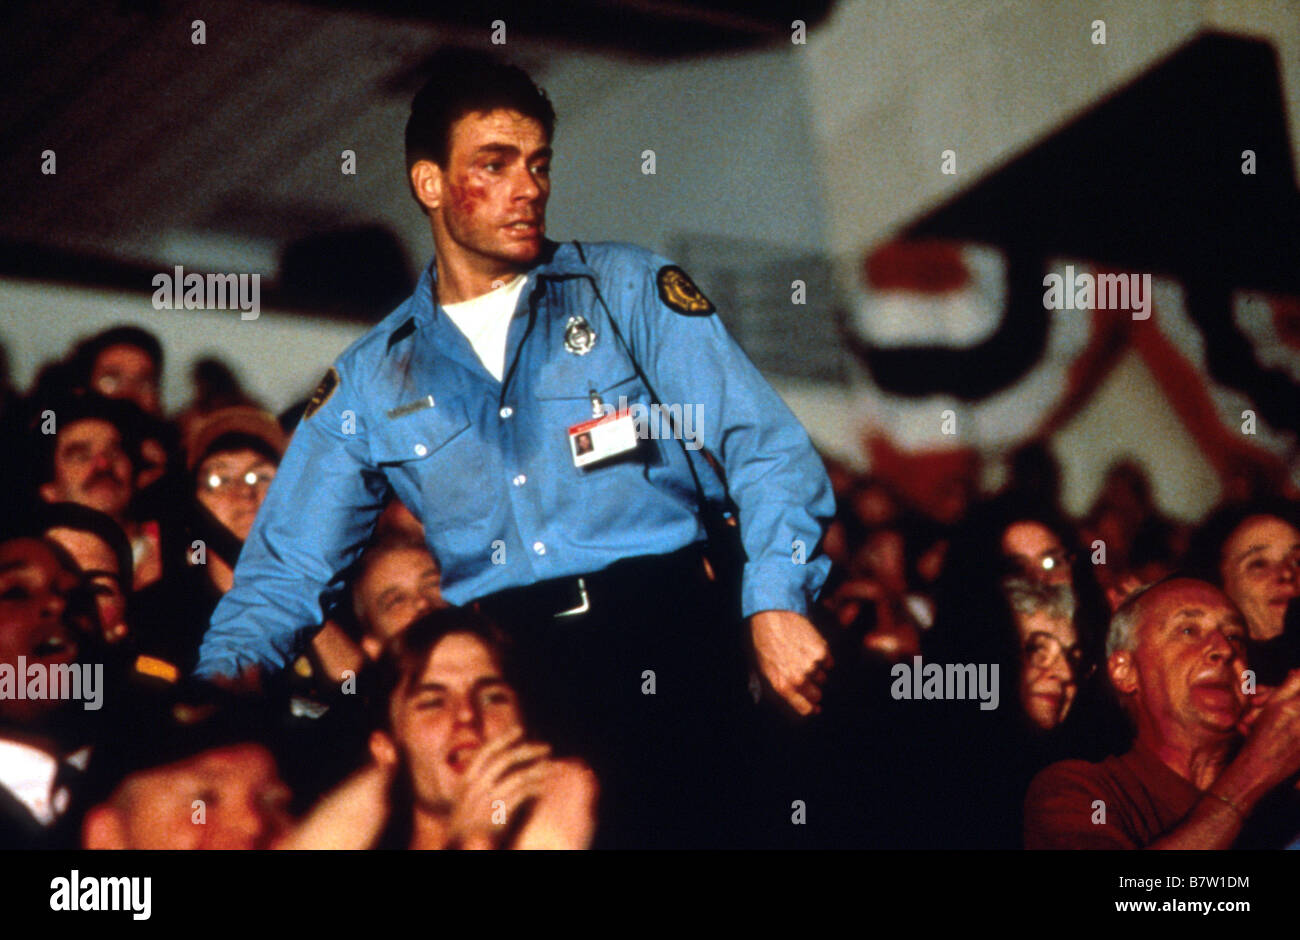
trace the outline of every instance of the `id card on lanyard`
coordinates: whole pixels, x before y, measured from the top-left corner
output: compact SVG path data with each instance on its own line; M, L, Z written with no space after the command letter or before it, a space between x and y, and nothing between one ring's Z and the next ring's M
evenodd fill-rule
M628 409L606 414L598 396L592 394L593 417L568 428L567 433L574 466L581 468L629 452L638 446L638 436L635 422Z

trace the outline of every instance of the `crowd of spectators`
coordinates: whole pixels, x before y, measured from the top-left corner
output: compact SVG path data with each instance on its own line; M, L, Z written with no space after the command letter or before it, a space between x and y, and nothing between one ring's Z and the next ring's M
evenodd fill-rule
M26 394L2 389L0 476L7 497L0 534L0 846L116 848L414 847L586 847L600 842L599 781L579 755L554 755L527 720L528 663L514 660L506 636L480 612L447 606L417 519L393 502L348 577L348 597L285 672L240 690L203 688L189 678L211 613L232 582L239 553L294 430L301 405L276 418L249 396L224 364L208 359L193 367L193 401L169 419L162 407L163 348L146 330L121 326L88 338L41 371ZM1259 482L1191 527L1161 515L1142 466L1126 461L1113 466L1088 514L1073 520L1062 510L1056 466L1045 446L1031 443L1013 457L1008 485L982 497L973 478L955 482L929 505L827 460L839 508L822 546L834 565L814 616L836 656L820 715L800 721L758 694L750 761L754 795L733 807L749 844L779 847L1283 847L1300 836L1300 601L1300 515L1295 488ZM102 666L102 708L77 699L6 693L5 674L93 664ZM898 677L929 664L983 667L1000 687L987 709L973 695L899 696Z

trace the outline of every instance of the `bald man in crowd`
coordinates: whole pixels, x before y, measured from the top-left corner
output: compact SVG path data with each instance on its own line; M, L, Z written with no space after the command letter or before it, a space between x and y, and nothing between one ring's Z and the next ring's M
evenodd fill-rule
M1107 643L1109 677L1136 729L1136 742L1126 754L1094 763L1070 760L1048 766L1031 783L1025 803L1025 846L1030 849L1218 849L1285 845L1300 829L1294 785L1300 770L1300 669L1272 692L1256 691L1246 658L1247 629L1241 613L1221 591L1205 582L1174 576L1129 596L1112 618Z

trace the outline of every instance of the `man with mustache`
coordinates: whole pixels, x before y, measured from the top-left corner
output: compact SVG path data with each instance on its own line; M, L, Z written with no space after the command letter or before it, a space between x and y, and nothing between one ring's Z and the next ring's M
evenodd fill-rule
M1131 595L1113 616L1107 641L1109 677L1136 729L1135 745L1128 753L1093 764L1066 760L1044 769L1030 785L1025 805L1025 848L1168 849L1222 849L1252 843L1257 830L1261 845L1281 846L1300 829L1292 788L1300 771L1300 669L1270 693L1255 693L1246 658L1247 630L1242 614L1220 590L1205 582L1174 576Z
M94 395L88 395L55 404L49 409L54 423L53 433L47 435L43 427L37 430L47 444L46 481L40 487L40 495L47 502L74 502L102 512L121 524L125 523L129 504L133 494L134 466L137 460L126 405Z
M47 503L71 502L102 512L122 527L131 541L134 564L133 583L125 586L139 590L161 577L160 535L156 523L134 519L129 511L136 492L136 473L140 466L139 435L142 414L133 403L92 394L73 395L47 404L33 429L41 456L39 497Z

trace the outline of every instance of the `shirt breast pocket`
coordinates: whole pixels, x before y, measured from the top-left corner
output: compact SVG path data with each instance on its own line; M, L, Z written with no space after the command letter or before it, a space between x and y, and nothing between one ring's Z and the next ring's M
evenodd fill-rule
M484 459L483 448L475 444L478 437L470 431L470 420L460 402L449 401L402 417L385 419L372 435L371 454L376 464L384 470L399 499L428 527L454 525L481 519L485 512L485 489L481 472Z
M625 370L608 370L604 376L593 378L575 368L564 370L554 370L538 383L534 394L536 398L548 404L563 408L565 402L586 402L587 417L591 411L591 394L594 390L601 401L612 410L640 401L644 393L640 382L630 365Z
M553 429L546 440L549 459L567 476L576 481L607 484L614 478L629 474L643 479L651 468L659 466L664 462L655 440L646 439L652 436L646 419L650 412L648 395L642 382L629 365L626 370L609 370L603 376L579 379L573 376L551 376L552 381L539 383L534 393L540 404L546 427ZM581 468L574 464L567 428L593 418L591 391L599 396L603 415L627 409L633 417L639 441L635 449Z

